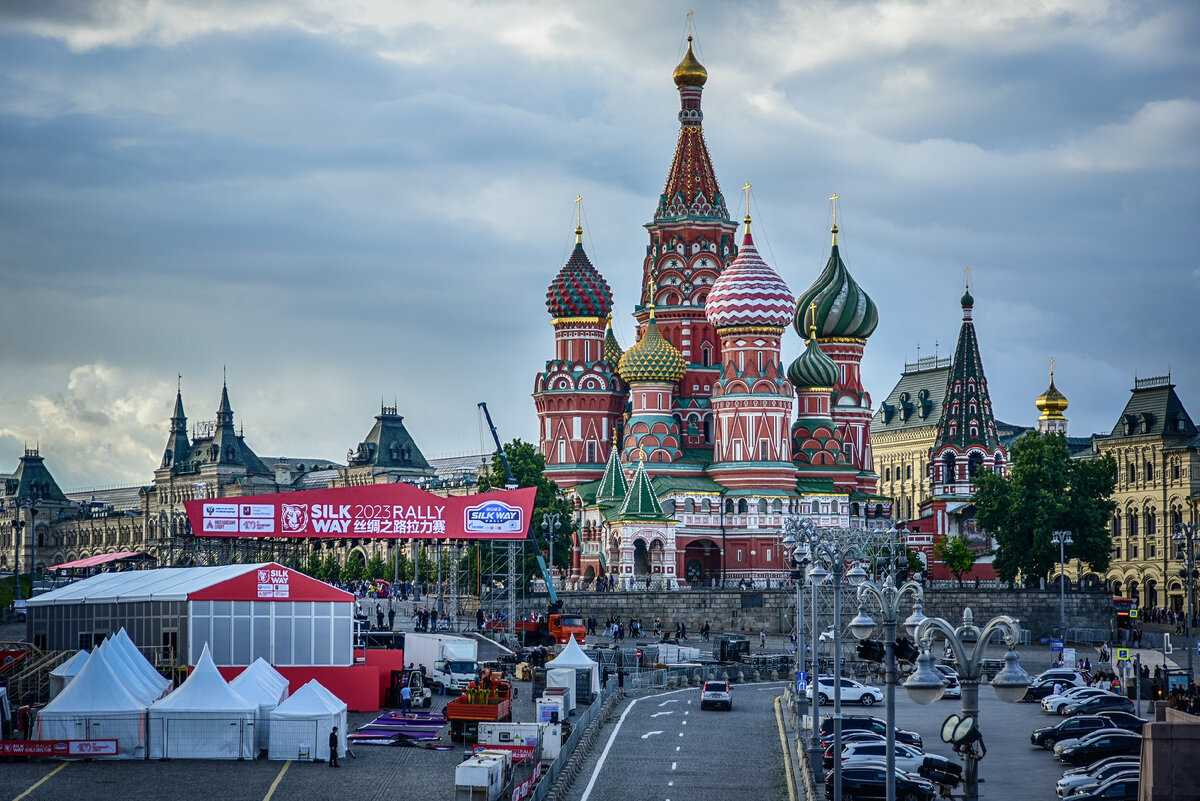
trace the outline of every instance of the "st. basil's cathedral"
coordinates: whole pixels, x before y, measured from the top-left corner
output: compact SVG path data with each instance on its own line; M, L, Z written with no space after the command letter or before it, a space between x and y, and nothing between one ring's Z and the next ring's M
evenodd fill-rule
M701 97L708 73L693 54L689 36L687 53L673 73L681 100L679 137L665 186L650 224L640 301L633 311L639 339L624 353L612 330L612 290L585 253L579 226L573 252L548 289L547 306L555 333L555 356L536 377L533 395L539 418L539 443L548 475L565 491L577 511L579 525L566 586L587 589L599 581L619 587L675 588L681 584L784 578L789 568L778 539L785 516L810 517L817 526L888 528L892 523L891 500L878 494L870 437L872 406L860 379L860 362L878 320L876 305L852 277L838 250L835 213L832 248L823 272L798 298L755 249L748 205L740 245L703 135ZM781 358L782 337L789 323L807 344L787 369Z

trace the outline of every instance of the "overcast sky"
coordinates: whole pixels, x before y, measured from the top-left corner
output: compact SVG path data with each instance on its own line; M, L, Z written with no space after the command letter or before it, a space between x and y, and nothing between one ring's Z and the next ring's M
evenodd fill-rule
M678 96L670 74L683 52L687 10L694 8L699 56L710 73L703 99L707 140L730 208L740 218L741 186L749 179L759 250L797 294L812 283L828 258L829 195L838 193L844 259L881 311L864 363L864 380L877 406L916 355L951 354L959 326L963 268L970 267L977 329L996 414L1007 422L1032 425L1052 355L1074 435L1111 430L1136 376L1171 373L1186 406L1200 418L1200 224L1200 4L1079 0L680 3L438 2L6 0L0 14L0 473L14 470L23 445L37 443L63 488L150 481L163 451L178 372L189 422L214 418L224 367L237 420L259 455L342 459L368 431L382 399L395 401L427 457L487 449L475 403L487 400L503 438L537 439L532 382L553 349L544 292L573 245L574 197L582 193L587 252L615 290L618 335L628 347L647 234L677 137ZM783 342L785 363L800 353L801 341L790 331Z

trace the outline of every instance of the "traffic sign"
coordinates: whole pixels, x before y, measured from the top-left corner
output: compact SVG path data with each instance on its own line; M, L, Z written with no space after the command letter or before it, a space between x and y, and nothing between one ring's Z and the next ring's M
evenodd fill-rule
M1116 648L1116 657L1117 661L1128 660L1130 657L1128 648Z
M798 674L798 679L802 681L806 681L807 677L807 672L801 669Z
M807 690L807 683L804 679L797 680L797 691L800 693L805 693Z
M1131 608L1129 611L1129 616L1132 620L1138 618L1138 608Z

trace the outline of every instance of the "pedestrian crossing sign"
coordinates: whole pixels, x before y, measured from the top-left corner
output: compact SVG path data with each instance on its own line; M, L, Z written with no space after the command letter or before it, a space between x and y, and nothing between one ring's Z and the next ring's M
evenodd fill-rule
M1136 619L1138 616L1138 609L1132 607L1129 611L1129 617L1132 619Z
M1116 657L1117 661L1128 660L1130 657L1128 648L1116 648Z

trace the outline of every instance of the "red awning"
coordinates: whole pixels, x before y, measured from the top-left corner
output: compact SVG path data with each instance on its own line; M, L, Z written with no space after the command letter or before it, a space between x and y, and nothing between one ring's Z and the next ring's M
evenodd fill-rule
M119 552L117 553L101 554L52 566L48 569L53 570L92 567L119 561L136 561L151 560L155 558L142 552Z

